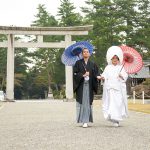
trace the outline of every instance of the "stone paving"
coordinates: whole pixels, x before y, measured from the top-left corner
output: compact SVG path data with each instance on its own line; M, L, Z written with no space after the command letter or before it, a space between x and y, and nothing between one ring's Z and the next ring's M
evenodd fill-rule
M124 120L119 128L113 127L111 123L104 120L102 113L100 102L96 102L93 107L94 123L87 128L82 128L81 125L76 123L76 117L75 102L64 102L60 100L49 101L41 101L35 102L33 101L29 102L25 101L19 102L5 102L0 109L0 150L150 150L150 114L139 113L130 111L130 115L129 118Z

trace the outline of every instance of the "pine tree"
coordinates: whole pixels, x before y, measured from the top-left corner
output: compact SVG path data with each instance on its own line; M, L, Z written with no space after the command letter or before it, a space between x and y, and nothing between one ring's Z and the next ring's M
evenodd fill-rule
M60 18L60 26L76 26L81 25L82 21L82 18L80 14L78 13L76 13L74 12L75 8L73 4L73 3L70 2L70 0L60 0L61 2L61 4L59 8L58 7L58 12L57 16L61 17Z
M134 40L136 45L137 45L137 47L141 53L143 57L143 59L146 59L150 57L150 0L139 0L137 1L138 11L138 28L137 28L135 36L133 40Z
M95 48L95 57L93 54L93 56L95 60L99 65L104 67L105 65L106 59L105 61L106 52L109 47L113 45L119 45L121 41L122 40L120 34L119 36L121 29L122 21L117 13L116 9L117 9L115 4L110 0L99 0L101 1L94 0L90 0L85 2L90 6L87 8L82 8L82 11L86 14L87 20L92 20L89 22L92 22L94 26L93 31L90 35L91 40L92 38L92 43L94 44Z
M57 26L57 22L54 16L50 15L46 10L45 5L43 5L39 4L37 10L38 8L38 13L36 16L35 14L36 20L32 22L34 23L30 25L32 26L44 27Z
M57 62L56 60L59 53L59 49L52 48L54 49L46 48L39 48L32 54L34 59L35 61L36 59L36 66L32 69L36 69L36 82L34 82L34 86L38 87L42 88L43 86L44 90L47 85L50 93L52 85L53 84L57 84L56 82L56 78L55 74L56 70L59 70L55 67L57 67L61 68L61 66L56 66ZM55 26L56 28L58 25L58 23L56 19L47 12L45 6L43 5L39 5L38 8L39 11L37 15L36 14L36 19L34 22L34 26L51 27ZM60 36L61 37L55 36L43 36L43 42L54 42L59 41L63 38ZM45 80L45 84L37 80L41 80L41 81ZM60 68L58 74L63 72ZM45 75L46 73L46 77ZM41 87L40 86L41 83Z

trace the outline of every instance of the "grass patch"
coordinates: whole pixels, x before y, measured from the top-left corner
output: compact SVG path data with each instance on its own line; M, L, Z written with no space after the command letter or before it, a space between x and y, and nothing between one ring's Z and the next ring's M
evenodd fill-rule
M136 103L134 105L133 101L129 100L128 103L128 109L134 111L146 113L150 114L150 104L142 104L142 100L138 100L134 102Z
M136 100L134 105L133 100L128 100L128 109L134 111L146 113L150 114L150 104L142 104L142 100ZM97 107L101 107L102 101L100 100L94 100L93 105Z

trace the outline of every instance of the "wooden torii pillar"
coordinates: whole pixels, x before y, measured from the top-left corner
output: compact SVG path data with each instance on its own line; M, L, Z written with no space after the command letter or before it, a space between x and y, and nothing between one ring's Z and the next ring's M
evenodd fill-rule
M15 48L65 48L69 46L74 43L71 38L73 34L74 35L88 35L88 31L92 29L94 27L91 25L87 25L89 26L84 26L64 27L14 27L0 26L0 34L5 35L7 35L7 41L0 42L0 47L4 47L7 48L7 67L6 92L6 96L7 100L14 100L14 52ZM65 67L66 79L66 99L71 100L69 99L73 99L73 85L72 68L71 66L67 66ZM23 42L15 41L14 39L15 35L33 35L37 36L37 42ZM43 42L43 35L64 35L65 37L65 41L57 42Z

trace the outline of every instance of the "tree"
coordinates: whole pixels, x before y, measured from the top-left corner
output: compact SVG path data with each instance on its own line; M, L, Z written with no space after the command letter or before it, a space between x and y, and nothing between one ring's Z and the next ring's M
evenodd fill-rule
M136 0L114 0L114 2L116 6L118 14L122 21L122 32L124 32L124 37L123 35L124 40L123 42L124 44L134 46L134 42L132 38L134 37L136 28L137 28L137 24L138 20L137 19L138 13L136 7L137 7L137 3Z
M6 86L6 74L7 60L7 49L5 48L0 48L0 90L5 90ZM4 35L0 35L0 42L2 42L8 39L7 38L5 35Z
M5 90L6 84L6 73L7 59L7 50L4 48L0 48L0 67L1 65L0 70L0 90Z
M125 34L124 38L125 40L125 44L130 45L128 46L134 47L140 52L144 59L148 53L150 40L150 27L149 23L150 17L150 11L149 9L150 5L149 0L127 0L115 0L116 4L117 5L119 9L117 10L121 12L121 16L124 21L124 25L123 23Z
M27 63L31 63L30 62L28 58L28 49L26 48L16 48L15 51L15 63L14 70L15 74L14 75L14 98L17 99L22 99L24 95L25 99L26 97L26 89L25 85L27 73L28 66Z
M46 98L47 90L48 92L48 88L47 73L46 75L45 70L43 71L36 68L36 66L35 66L30 69L29 70L28 75L27 73L26 81L25 85L27 94L28 95L28 99L42 99Z
M93 54L94 59L98 62L98 64L102 66L105 65L105 58L107 49L111 46L114 45L126 44L127 45L135 48L146 58L149 54L149 46L150 40L149 35L150 37L149 31L150 33L149 12L149 7L150 3L148 1L150 0L143 0L145 1L139 0L99 0L101 1L93 0L87 0L86 2L88 6L87 8L82 8L82 10L86 15L84 21L85 20L94 24L93 32L90 33L90 38L92 42L95 47L96 54L95 58ZM144 54L142 53L145 52Z
M148 59L150 56L150 8L149 10L150 6L150 1L148 0L137 0L138 12L138 28L137 28L134 40L136 45L137 45L137 47L140 51L141 55L142 53L143 59Z
M31 24L31 26L46 27L52 26L56 26L57 24L57 22L54 16L50 15L46 10L45 5L43 5L39 4L37 10L38 8L38 14L34 16L37 18L34 22L33 20L33 24Z
M58 14L56 15L60 16L60 26L73 26L80 25L82 21L82 18L80 14L78 13L76 13L74 12L75 8L73 4L73 3L70 2L70 0L60 0L61 2L61 4L59 8L58 9Z
M27 67L26 63L30 61L26 58L27 54L27 49L19 48L17 49L15 49L15 58L14 63L15 61L14 70L14 95L15 99L21 99L24 92L23 85L23 81L24 83ZM1 87L0 88L5 91L6 85L6 78L7 62L7 49L5 48L0 48L0 78L1 84L0 82ZM7 37L3 35L0 38L1 41L6 41L7 39ZM19 40L20 38L21 37L16 37L15 40Z
M43 79L45 78L48 84L47 85L50 93L51 89L51 85L53 81L54 83L54 72L55 68L54 66L56 62L56 56L59 50L59 49L41 48L40 48L38 49L32 53L32 56L36 62L35 66L38 71L39 76L35 76L39 78L35 78L38 80ZM50 27L54 26L58 26L58 23L56 19L47 12L44 5L39 5L38 8L39 11L37 15L36 16L37 19L35 20L33 25L35 26ZM63 37L53 36L44 36L43 39L44 42L53 41L58 41ZM43 74L40 72L44 72L46 75L46 76ZM39 83L41 83L40 81ZM42 84L41 85L42 87Z
M118 15L116 11L116 5L110 0L103 0L99 1L95 0L90 1L90 0L85 2L89 5L88 8L82 8L82 10L86 15L87 19L85 20L92 20L89 22L92 22L94 26L93 28L93 32L90 33L90 37L94 46L95 46L95 52L96 58L93 54L94 59L99 65L104 67L105 63L105 59L107 48L113 45L119 45L121 40L121 37L119 36L120 30L120 26L122 25L122 21Z

